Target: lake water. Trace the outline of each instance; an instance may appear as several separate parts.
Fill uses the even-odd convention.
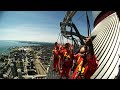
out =
[[[2,54],[8,54],[9,52],[9,48],[16,47],[16,46],[19,47],[24,46],[28,46],[39,45],[41,44],[33,44],[25,43],[21,43],[17,41],[4,40],[0,40],[0,54],[4,53]]]

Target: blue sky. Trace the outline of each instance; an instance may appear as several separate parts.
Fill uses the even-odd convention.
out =
[[[60,23],[63,19],[65,12],[66,11],[4,11],[0,12],[0,40],[15,40],[32,41],[50,42],[54,42],[57,41],[58,36],[60,32]],[[87,33],[86,20],[85,15],[83,11],[78,11],[74,17],[73,20],[74,24],[75,23],[79,30],[81,34],[86,35],[87,35]],[[90,11],[88,13],[90,18],[92,29],[93,27],[93,21],[92,14]],[[81,16],[82,14],[82,18]]]

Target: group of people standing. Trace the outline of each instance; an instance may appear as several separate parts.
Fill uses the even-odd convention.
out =
[[[90,78],[94,73],[96,70],[98,66],[98,63],[96,57],[95,58],[93,47],[91,38],[87,37],[85,43],[85,45],[81,46],[79,50],[75,53],[73,51],[73,45],[69,44],[71,43],[67,43],[64,45],[58,44],[56,41],[55,44],[53,51],[53,70],[55,71],[57,70],[60,76],[60,78],[61,80],[64,74],[67,80],[68,79],[90,79]],[[70,73],[72,69],[72,76],[70,76]]]

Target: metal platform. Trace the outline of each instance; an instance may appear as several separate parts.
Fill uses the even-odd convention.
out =
[[[60,79],[60,76],[58,72],[54,71],[53,70],[53,60],[50,60],[50,64],[48,72],[46,79]],[[70,79],[73,73],[71,70],[70,75]],[[64,75],[62,78],[62,79],[66,79]]]

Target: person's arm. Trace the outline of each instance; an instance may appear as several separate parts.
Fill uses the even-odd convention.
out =
[[[78,60],[78,54],[75,54],[74,57],[75,60]]]

